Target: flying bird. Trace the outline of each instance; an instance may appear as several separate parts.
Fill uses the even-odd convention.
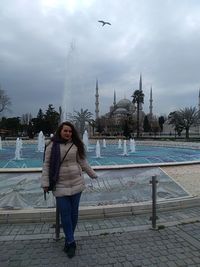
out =
[[[103,21],[104,20],[99,20],[98,22],[102,23],[102,27],[107,24],[110,25],[111,25],[111,23]]]

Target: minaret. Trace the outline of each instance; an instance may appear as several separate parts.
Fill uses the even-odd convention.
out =
[[[199,101],[198,108],[200,114],[200,88],[199,90]]]
[[[139,90],[142,91],[142,75],[140,74],[139,86]],[[139,110],[142,111],[143,107],[142,108],[142,103],[139,103]]]
[[[199,121],[200,119],[200,88],[199,91],[199,100],[198,107],[199,117]],[[200,122],[199,124],[198,131],[200,135]]]
[[[152,92],[152,88],[151,86],[150,93],[150,101],[149,99],[150,103],[149,108],[149,113],[150,121],[152,121],[153,115],[153,103]]]
[[[142,75],[140,74],[139,86],[139,90],[142,91]]]
[[[98,80],[96,80],[96,89],[95,100],[96,98],[95,105],[95,111],[96,119],[100,118],[99,117],[99,100],[98,85]]]
[[[115,108],[116,104],[116,93],[114,89],[114,98],[113,105]]]

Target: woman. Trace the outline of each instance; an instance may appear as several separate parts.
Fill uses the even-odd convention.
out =
[[[63,122],[58,128],[55,134],[51,139],[51,141],[46,148],[42,174],[42,185],[44,192],[48,192],[49,182],[49,175],[56,179],[56,184],[53,189],[53,194],[56,198],[57,206],[61,216],[61,220],[65,237],[65,243],[64,250],[70,259],[75,255],[76,245],[74,238],[74,233],[78,219],[78,211],[81,194],[85,187],[84,179],[82,170],[86,172],[91,178],[97,178],[97,175],[87,162],[86,158],[84,145],[77,132],[73,124],[69,122]]]

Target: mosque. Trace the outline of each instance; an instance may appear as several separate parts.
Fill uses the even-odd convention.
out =
[[[130,100],[126,98],[122,99],[120,99],[117,103],[116,98],[116,93],[114,90],[114,94],[113,105],[111,105],[108,113],[104,114],[101,118],[102,118],[107,122],[106,125],[107,128],[114,128],[119,129],[123,121],[127,120],[127,118],[131,118],[134,121],[136,121],[137,113],[137,109],[136,104],[135,104]],[[95,105],[95,119],[98,120],[99,118],[99,96],[98,79],[96,82],[96,89],[95,100],[96,98]],[[153,118],[153,107],[152,102],[153,104],[152,93],[152,89],[151,87],[150,94],[150,99],[149,112],[148,116],[149,118]],[[146,114],[144,113],[142,103],[141,103],[139,107],[139,121],[142,122]],[[139,86],[139,90],[143,91],[142,90],[142,77],[140,74]]]
[[[109,128],[119,128],[120,124],[128,118],[132,118],[134,122],[135,120],[136,122],[137,113],[137,109],[136,104],[135,104],[130,100],[126,98],[120,99],[117,103],[116,98],[116,93],[114,90],[114,94],[113,103],[109,108],[109,112],[100,117],[102,120],[102,117],[106,125],[107,130],[109,130]],[[144,125],[143,124],[143,121],[146,114],[147,116],[150,124],[152,123],[153,119],[153,106],[152,87],[150,88],[149,105],[149,113],[145,114],[143,110],[143,106],[141,102],[139,108],[139,117],[140,125]],[[97,120],[100,118],[99,115],[99,95],[98,80],[96,80],[96,84],[95,105],[95,119]],[[174,130],[172,125],[170,125],[167,120],[163,126],[163,133],[168,133],[173,134]],[[191,127],[192,132],[200,134],[200,125],[195,127]],[[142,75],[140,75],[139,84],[139,90],[143,91],[142,90]],[[200,112],[200,90],[199,88],[199,94],[198,109]],[[141,132],[143,131],[142,126],[141,127]]]

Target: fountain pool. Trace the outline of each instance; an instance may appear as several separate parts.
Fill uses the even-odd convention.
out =
[[[106,144],[105,147],[101,141],[97,143],[101,146],[99,158],[96,154],[96,142],[89,145],[87,153],[89,162],[97,172],[98,176],[98,180],[92,180],[85,174],[86,188],[82,196],[81,203],[82,206],[95,205],[93,206],[105,205],[122,204],[134,202],[147,202],[151,200],[151,188],[148,183],[154,174],[158,177],[159,184],[157,192],[158,194],[158,200],[164,200],[190,197],[189,194],[160,168],[156,167],[154,164],[160,165],[166,163],[188,162],[200,161],[200,151],[198,148],[194,149],[186,147],[183,148],[167,146],[169,147],[151,145],[137,144],[134,150],[127,140],[126,145],[112,144]],[[42,189],[40,187],[40,182],[43,153],[38,151],[37,144],[28,144],[24,143],[19,160],[15,160],[15,144],[11,145],[3,146],[0,152],[0,209],[38,209],[55,207],[55,201],[51,193],[47,195],[47,201],[44,200]]]
[[[158,201],[188,197],[189,195],[186,191],[164,172],[160,168],[150,167],[146,168],[134,168],[107,170],[96,170],[98,176],[98,180],[91,180],[85,173],[85,178],[86,188],[83,193],[81,199],[81,206],[96,206],[131,203],[146,202],[151,201],[151,187],[149,183],[153,174],[157,176],[159,183],[157,190]],[[53,193],[47,194],[47,198],[45,201],[40,184],[41,173],[37,172],[19,172],[15,173],[0,173],[0,209],[27,209],[50,208],[55,207],[55,200],[52,194]]]
[[[90,144],[87,152],[87,156],[89,163],[93,166],[123,165],[136,164],[149,164],[162,163],[200,161],[200,149],[195,149],[184,147],[175,147],[167,146],[169,147],[150,145],[136,145],[136,149],[134,151],[127,145],[126,150],[124,155],[124,147],[117,144],[107,144],[105,148],[100,142],[101,150],[101,155],[99,156],[96,155],[96,144]],[[21,155],[20,159],[15,159],[15,145],[4,146],[0,151],[0,168],[40,168],[42,165],[43,157],[43,153],[38,151],[37,144],[23,144],[23,148],[21,150]]]

